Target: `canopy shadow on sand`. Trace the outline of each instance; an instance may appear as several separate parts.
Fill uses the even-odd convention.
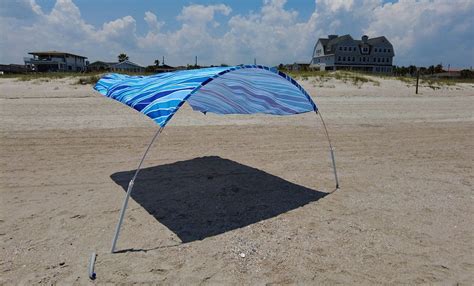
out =
[[[278,215],[318,200],[328,194],[294,184],[283,179],[260,170],[223,158],[213,156],[199,158],[146,168],[142,170],[135,183],[135,189],[131,196],[138,203],[149,213],[178,236],[183,243],[199,240],[252,224]],[[136,170],[113,173],[110,178],[126,191],[130,179]]]

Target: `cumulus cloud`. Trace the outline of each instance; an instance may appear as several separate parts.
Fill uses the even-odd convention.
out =
[[[194,5],[185,6],[182,11],[177,17],[177,19],[183,22],[187,23],[191,23],[200,25],[205,24],[209,22],[212,22],[216,13],[221,13],[226,16],[229,15],[232,10],[230,7],[223,4],[215,5],[202,5],[192,4]]]
[[[352,0],[322,0],[318,1],[318,3],[323,6],[325,6],[326,9],[331,12],[335,12],[339,10],[343,10],[350,11],[350,10],[355,2]]]
[[[57,0],[52,10],[47,14],[35,0],[19,0],[8,4],[0,10],[0,62],[19,62],[28,51],[46,49],[64,50],[83,54],[92,59],[113,60],[119,52],[125,52],[134,60],[141,64],[149,64],[162,55],[166,55],[167,63],[178,65],[192,63],[196,54],[202,64],[236,64],[252,62],[255,56],[260,64],[271,65],[299,61],[309,62],[316,39],[331,34],[350,34],[357,38],[366,33],[371,37],[385,35],[393,43],[396,54],[395,62],[401,64],[432,64],[440,62],[461,65],[474,60],[473,29],[474,0],[448,0],[402,0],[392,3],[384,3],[380,0],[315,0],[315,9],[306,19],[302,19],[296,10],[286,8],[286,0],[263,0],[259,10],[235,15],[230,6],[222,4],[205,5],[195,4],[184,6],[176,17],[177,23],[172,27],[160,19],[160,15],[145,10],[143,20],[147,27],[144,33],[137,33],[137,20],[130,16],[125,15],[95,27],[84,20],[79,9],[72,0]]]
[[[162,21],[158,21],[158,20],[157,16],[153,13],[149,11],[147,11],[146,10],[144,19],[147,24],[148,24],[149,32],[154,33],[158,33],[163,25],[166,24]]]
[[[402,0],[396,3],[388,3],[373,10],[373,16],[369,24],[364,30],[366,34],[380,35],[387,35],[394,45],[395,50],[398,56],[408,59],[413,63],[419,62],[426,64],[445,62],[453,56],[449,54],[456,53],[456,57],[466,60],[472,64],[474,60],[473,40],[474,36],[473,25],[474,1],[468,0],[446,1],[416,1]]]

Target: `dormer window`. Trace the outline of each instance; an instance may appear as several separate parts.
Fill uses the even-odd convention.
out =
[[[368,52],[368,48],[366,47],[364,47],[363,50],[363,52]]]

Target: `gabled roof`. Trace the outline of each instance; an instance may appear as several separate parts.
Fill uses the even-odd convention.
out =
[[[29,54],[39,56],[46,56],[50,55],[59,56],[65,56],[65,55],[77,57],[82,58],[87,58],[87,57],[74,54],[65,52],[56,51],[52,50],[54,51],[49,51],[31,52],[27,53]]]
[[[127,64],[141,68],[143,68],[143,67],[139,65],[128,60],[125,60],[125,61],[113,63],[109,63],[111,67],[116,66],[123,64]]]
[[[323,45],[325,54],[329,53],[333,53],[334,51],[333,47],[338,44],[347,40],[353,40],[353,38],[348,34],[345,35],[330,39],[326,38],[320,38],[319,40],[322,44]]]
[[[339,44],[348,40],[350,40],[354,43],[358,45],[362,45],[364,41],[360,40],[355,40],[348,34],[341,36],[330,39],[326,38],[319,38],[319,40],[318,41],[322,43],[324,50],[325,54],[331,54],[335,51],[334,47]],[[380,37],[370,38],[367,40],[367,44],[372,45],[376,45],[381,43],[385,43],[390,45],[391,47],[391,44],[385,36],[378,36]]]
[[[175,67],[164,64],[161,65],[156,68],[167,69],[175,69]]]
[[[387,43],[391,45],[391,43],[385,38],[387,37],[381,36],[380,37],[370,38],[368,39],[367,43],[371,45],[373,45],[381,43]]]
[[[122,62],[110,62],[96,61],[90,64],[89,66],[100,65],[105,65],[109,67],[113,67],[122,64],[127,64],[141,68],[143,68],[143,67],[137,64],[127,60],[126,60]]]

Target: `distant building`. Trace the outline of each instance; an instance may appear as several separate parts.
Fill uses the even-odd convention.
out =
[[[366,35],[362,36],[361,40],[355,40],[349,35],[340,36],[336,35],[329,35],[328,38],[321,38],[316,42],[310,67],[322,70],[355,70],[378,73],[393,73],[392,63],[394,55],[393,45],[383,36],[369,39]]]
[[[120,62],[109,62],[97,61],[92,63],[88,65],[87,70],[90,71],[98,71],[121,72],[126,72],[141,73],[145,72],[145,68],[139,65],[127,60]]]
[[[82,56],[64,52],[54,51],[46,51],[42,52],[33,52],[27,53],[34,57],[25,57],[24,59],[25,65],[28,70],[42,72],[54,72],[58,71],[65,72],[78,72],[85,71],[87,62],[86,61],[87,57]]]
[[[15,64],[0,64],[0,74],[5,74],[20,73],[24,73],[28,72],[27,68],[23,65]]]
[[[296,62],[292,64],[288,64],[284,65],[284,67],[286,70],[293,71],[305,71],[309,69],[310,65],[311,64],[306,63]]]
[[[161,65],[153,67],[153,72],[159,73],[168,72],[172,72],[178,70],[175,67],[164,64]]]

